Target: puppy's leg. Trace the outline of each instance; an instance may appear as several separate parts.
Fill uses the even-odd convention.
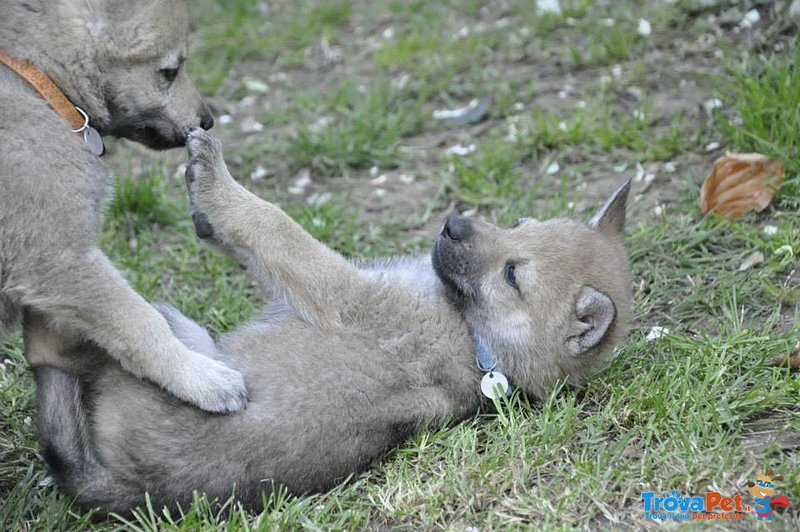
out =
[[[178,309],[167,303],[161,302],[152,304],[166,319],[174,335],[188,348],[211,358],[220,359],[220,354],[214,341],[205,329],[184,315]]]
[[[124,484],[117,482],[109,470],[104,467],[96,456],[90,428],[90,423],[83,399],[83,392],[79,376],[45,365],[34,368],[37,391],[38,438],[40,453],[60,486],[83,506],[89,508],[97,506],[122,510],[127,509],[123,501],[129,501],[128,508],[134,507],[141,497]]]
[[[60,257],[58,263],[44,265],[32,283],[18,284],[15,290],[23,306],[46,316],[54,331],[69,330],[95,343],[120,362],[123,368],[139,377],[144,377],[161,386],[174,395],[205,410],[213,412],[229,412],[241,409],[246,404],[246,390],[242,375],[217,361],[189,349],[173,335],[165,318],[132,289],[128,285],[100,250],[94,250],[82,256]]]
[[[348,295],[356,292],[356,285],[364,281],[357,269],[342,256],[317,241],[278,207],[262,200],[236,183],[228,171],[223,159],[220,142],[198,128],[190,133],[187,144],[190,158],[187,167],[186,178],[193,209],[193,217],[198,235],[227,250],[245,266],[248,271],[269,286],[273,284],[282,290],[292,305],[305,319],[318,325],[332,327],[340,324],[348,302]]]

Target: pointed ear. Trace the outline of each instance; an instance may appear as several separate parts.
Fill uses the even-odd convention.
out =
[[[588,225],[604,233],[612,235],[622,235],[625,223],[627,197],[630,189],[630,180],[628,180],[617,189],[605,203],[601,209],[589,220]]]
[[[755,483],[751,481],[749,481],[748,483],[747,481],[747,486],[752,488],[753,487],[755,486]]]
[[[616,307],[609,296],[589,286],[585,286],[581,291],[577,300],[568,330],[568,335],[566,341],[567,346],[575,356],[579,356],[599,345],[606,337],[616,317]]]

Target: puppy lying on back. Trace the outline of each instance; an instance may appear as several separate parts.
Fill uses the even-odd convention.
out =
[[[231,255],[275,297],[263,316],[214,342],[202,328],[170,307],[160,307],[176,334],[186,345],[243,372],[251,396],[247,409],[228,417],[213,416],[180,403],[153,386],[133,378],[108,357],[98,354],[91,373],[83,365],[92,346],[31,343],[38,356],[60,361],[60,370],[48,365],[36,368],[41,449],[60,486],[84,505],[123,513],[143,503],[147,491],[156,507],[190,503],[193,489],[224,500],[234,492],[249,508],[259,508],[263,491],[279,483],[295,493],[323,490],[368,467],[371,461],[419,430],[475,415],[487,394],[504,393],[504,378],[519,391],[542,399],[561,378],[577,384],[604,366],[625,336],[631,312],[628,259],[622,242],[628,182],[618,189],[588,224],[568,219],[524,220],[508,230],[472,219],[451,215],[437,239],[431,257],[405,256],[357,266],[315,240],[281,210],[246,191],[228,174],[218,142],[201,130],[190,133],[187,179],[197,234]]]

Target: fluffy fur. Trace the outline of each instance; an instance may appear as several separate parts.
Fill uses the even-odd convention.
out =
[[[247,399],[242,375],[186,347],[172,334],[166,320],[133,291],[97,246],[97,234],[103,207],[111,192],[110,172],[103,160],[91,154],[86,144],[24,79],[0,64],[0,326],[16,323],[23,308],[44,316],[49,334],[86,337],[113,355],[128,372],[153,381],[179,397],[209,411],[222,412],[240,409]],[[180,65],[185,57],[188,16],[185,0],[3,0],[0,4],[0,47],[16,57],[28,60],[49,75],[74,104],[85,110],[100,133],[130,138],[160,149],[184,144],[189,129],[213,125],[211,114]]]
[[[483,402],[472,334],[482,334],[503,371],[516,388],[535,397],[544,397],[562,378],[577,385],[604,366],[626,334],[631,308],[628,260],[622,241],[628,183],[620,187],[589,224],[567,219],[524,222],[508,230],[471,219],[450,217],[430,257],[412,256],[355,265],[318,242],[278,208],[250,194],[232,179],[222,160],[219,144],[204,132],[190,134],[187,179],[198,233],[233,257],[274,296],[265,314],[214,343],[204,330],[171,307],[161,307],[173,330],[186,344],[243,372],[251,395],[247,410],[228,416],[213,416],[189,407],[124,372],[92,345],[41,341],[30,345],[53,365],[37,367],[40,446],[60,485],[84,506],[124,512],[142,503],[147,491],[156,507],[189,503],[193,489],[224,500],[234,492],[249,508],[260,508],[262,492],[279,483],[295,493],[323,490],[366,468],[377,457],[426,425],[434,427],[475,414]],[[87,363],[102,370],[86,372]]]

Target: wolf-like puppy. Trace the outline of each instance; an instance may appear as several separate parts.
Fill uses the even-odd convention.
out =
[[[239,186],[228,173],[217,141],[198,129],[188,137],[190,160],[186,175],[198,234],[229,253],[275,297],[264,315],[215,343],[203,329],[171,307],[161,306],[178,337],[194,348],[243,372],[252,395],[247,410],[225,417],[209,415],[176,402],[155,387],[134,378],[109,361],[99,371],[83,372],[75,360],[85,361],[93,346],[34,342],[37,358],[62,359],[61,370],[46,365],[35,368],[38,388],[40,447],[58,483],[82,505],[125,513],[142,502],[147,491],[156,507],[190,503],[193,489],[224,500],[234,492],[249,508],[259,508],[263,492],[279,483],[295,493],[323,490],[368,466],[375,458],[425,426],[435,426],[474,415],[484,400],[480,384],[488,369],[505,374],[514,388],[541,399],[563,378],[577,385],[605,365],[626,334],[631,312],[629,263],[622,241],[628,183],[619,188],[588,223],[561,218],[541,222],[526,219],[508,230],[457,215],[448,218],[430,256],[408,256],[355,265],[314,239],[275,205],[263,201]]]
[[[45,316],[50,338],[61,333],[88,338],[114,356],[125,370],[153,381],[176,396],[209,412],[238,411],[247,401],[241,374],[184,346],[172,333],[166,319],[133,290],[97,246],[97,234],[103,207],[113,188],[109,168],[26,80],[0,62],[0,327],[17,322],[22,309]],[[190,129],[213,126],[213,117],[183,68],[189,20],[186,0],[1,0],[0,5],[0,50],[17,59],[28,61],[49,76],[73,104],[84,110],[99,133],[129,138],[158,149],[182,146]],[[31,363],[44,363],[31,355]]]

